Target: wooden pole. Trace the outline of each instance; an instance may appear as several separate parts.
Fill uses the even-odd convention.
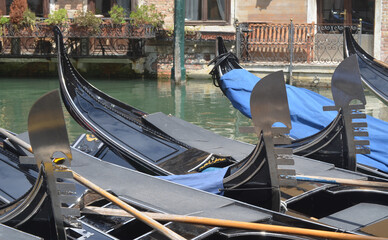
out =
[[[374,58],[373,60],[386,68],[388,68],[388,64],[384,62]]]
[[[335,178],[316,176],[298,175],[294,176],[287,176],[284,178],[294,178],[298,181],[316,182],[330,184],[343,185],[356,186],[363,187],[384,188],[388,188],[388,182],[384,182],[370,181],[351,179]]]
[[[144,214],[158,221],[169,221],[213,226],[242,229],[260,231],[264,231],[288,234],[332,239],[351,240],[381,240],[387,238],[373,237],[374,236],[357,235],[345,233],[334,232],[319,230],[300,228],[274,225],[228,220],[210,218],[191,216],[178,215],[159,213],[152,213],[144,212]],[[126,212],[119,209],[107,209],[96,207],[86,207],[81,211],[86,214],[96,214],[116,216],[127,217],[133,217]]]
[[[18,138],[7,131],[5,129],[1,128],[0,129],[0,134],[1,134],[8,138],[13,142],[19,145],[23,148],[32,153],[32,149],[30,145],[24,141]]]
[[[102,196],[118,206],[127,212],[131,214],[136,218],[162,233],[162,234],[171,239],[186,239],[181,236],[166,227],[150,217],[134,208],[113,195],[101,188],[75,172],[70,170],[73,174],[74,179],[78,182],[87,187],[98,193]]]
[[[184,38],[185,15],[185,0],[174,0],[174,39],[173,44],[174,50],[173,55],[174,61],[173,59],[172,78],[176,84],[180,84],[185,81],[186,71],[185,67],[184,50],[185,36]]]

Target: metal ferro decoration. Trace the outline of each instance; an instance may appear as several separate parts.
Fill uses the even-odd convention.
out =
[[[38,168],[44,168],[45,178],[47,185],[48,193],[50,197],[56,230],[56,235],[57,239],[66,239],[66,235],[64,225],[64,216],[79,216],[79,209],[68,208],[62,204],[74,203],[76,199],[74,195],[75,189],[74,183],[68,183],[65,179],[72,179],[72,172],[61,170],[61,164],[69,168],[72,156],[68,141],[68,137],[60,100],[58,90],[55,90],[46,94],[36,101],[30,111],[28,119],[28,129],[31,145]],[[57,154],[65,155],[61,162],[55,161]],[[57,182],[59,177],[62,182]]]
[[[355,171],[357,163],[356,160],[356,154],[366,154],[370,153],[370,149],[365,145],[369,145],[369,140],[361,139],[355,139],[355,137],[362,137],[364,138],[368,136],[368,132],[366,130],[367,125],[366,121],[360,121],[360,119],[365,119],[366,115],[362,112],[365,108],[366,101],[360,75],[358,63],[356,56],[352,55],[346,59],[339,65],[332,78],[332,82],[331,86],[333,98],[335,106],[324,107],[324,110],[329,111],[338,111],[343,117],[343,123],[345,128],[346,136],[344,140],[348,143],[344,146],[348,146],[346,159],[348,161],[343,163],[343,168]]]
[[[265,77],[258,82],[253,89],[251,94],[250,103],[251,113],[255,131],[259,138],[264,140],[271,180],[271,185],[273,188],[273,201],[280,198],[279,186],[296,186],[296,180],[291,178],[282,178],[282,176],[295,176],[295,170],[288,167],[295,165],[292,155],[292,149],[290,148],[280,147],[282,145],[291,143],[291,139],[285,134],[288,134],[291,128],[291,122],[286,89],[284,79],[283,71],[279,71]],[[282,123],[285,127],[278,127],[273,125],[276,123]]]

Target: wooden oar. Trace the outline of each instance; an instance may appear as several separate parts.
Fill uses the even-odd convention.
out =
[[[372,60],[382,65],[386,68],[388,68],[388,64],[382,61],[375,58]]]
[[[388,188],[388,182],[367,181],[363,180],[352,179],[334,178],[317,176],[297,175],[295,176],[281,176],[282,178],[289,179],[295,179],[298,181],[316,182],[321,183],[329,184],[344,185],[375,188]]]
[[[16,137],[4,129],[2,128],[0,128],[0,134],[1,134],[8,138],[13,142],[17,144],[22,147],[28,151],[32,153],[32,149],[30,145],[24,141]]]
[[[73,178],[78,182],[93,190],[114,203],[127,212],[131,214],[138,219],[142,221],[154,229],[160,232],[167,237],[171,239],[178,240],[184,240],[185,238],[179,235],[153,219],[134,208],[129,205],[113,195],[99,187],[80,175],[64,166],[58,165],[58,167],[64,169],[65,171],[69,171],[73,173]],[[0,133],[27,150],[32,153],[33,153],[32,149],[30,145],[24,141],[11,134],[4,129],[0,128]]]
[[[64,171],[71,171],[75,180],[86,186],[116,204],[124,210],[115,214],[120,214],[120,216],[130,216],[142,219],[148,224],[149,218],[153,221],[157,220],[162,221],[170,221],[187,223],[222,227],[243,229],[260,231],[264,231],[280,233],[300,235],[332,239],[355,240],[381,240],[386,239],[376,237],[355,235],[353,234],[341,233],[310,229],[263,224],[246,222],[200,217],[165,214],[151,213],[140,212],[108,192],[89,181],[75,172],[63,166]],[[168,228],[165,234],[164,229],[158,231],[163,231],[162,233],[172,239],[185,239]],[[23,142],[21,146],[32,152],[31,148],[29,144],[11,134],[8,137],[15,142]],[[108,211],[103,214],[107,215]]]
[[[141,212],[129,205],[113,195],[101,188],[75,172],[70,170],[73,174],[74,179],[78,182],[98,193],[124,210],[128,213],[132,214],[136,218],[150,226],[159,231],[163,234],[171,239],[186,239],[184,238],[161,224],[154,219]]]
[[[350,239],[354,240],[383,239],[387,238],[382,238],[370,236],[364,236],[345,233],[332,232],[320,230],[306,229],[303,228],[289,227],[274,225],[236,221],[219,219],[200,217],[168,214],[158,213],[144,212],[144,214],[156,220],[163,221],[169,221],[187,223],[222,227],[235,228],[259,231],[264,231],[288,234],[300,235],[314,237],[334,239],[340,239],[344,240]],[[82,209],[83,213],[87,214],[108,215],[112,216],[129,217],[134,217],[126,212],[119,209],[109,209],[98,207],[86,207]]]

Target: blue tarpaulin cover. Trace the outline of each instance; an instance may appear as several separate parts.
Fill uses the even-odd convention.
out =
[[[223,195],[222,188],[223,190],[223,179],[228,169],[227,167],[223,168],[210,168],[199,173],[188,174],[182,175],[178,175],[158,176],[160,178],[173,182],[187,186],[205,191],[216,194]]]
[[[290,136],[296,139],[307,137],[318,132],[331,123],[337,114],[337,111],[323,111],[323,106],[334,106],[334,102],[327,98],[309,90],[288,85],[286,85],[289,106],[292,124],[292,128],[290,132]],[[228,98],[236,109],[246,116],[251,118],[250,107],[250,97],[252,89],[260,79],[258,77],[244,69],[235,69],[222,76],[220,86],[223,90]],[[388,172],[388,145],[387,141],[388,131],[388,123],[368,115],[366,120],[368,124],[367,130],[369,134],[370,147],[371,153],[366,155],[357,155],[357,162],[380,169],[385,172]]]

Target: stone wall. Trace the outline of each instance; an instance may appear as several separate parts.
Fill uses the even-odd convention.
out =
[[[185,65],[187,76],[187,78],[193,78],[207,76],[213,66],[207,66],[207,65],[211,59],[215,58],[215,40],[201,41],[189,41],[185,41]],[[146,54],[147,56],[144,63],[144,72],[148,75],[160,78],[169,78],[171,75],[171,69],[173,65],[173,54],[172,41],[149,40],[146,45]],[[226,41],[227,49],[234,49],[234,41]]]
[[[381,27],[381,38],[380,57],[382,61],[388,62],[388,0],[382,0],[382,4]]]
[[[257,0],[255,1],[238,1],[238,4],[236,4],[236,17],[239,22],[256,22],[279,23],[288,23],[292,17],[294,23],[307,23],[307,0],[294,0],[290,1],[278,0]]]

